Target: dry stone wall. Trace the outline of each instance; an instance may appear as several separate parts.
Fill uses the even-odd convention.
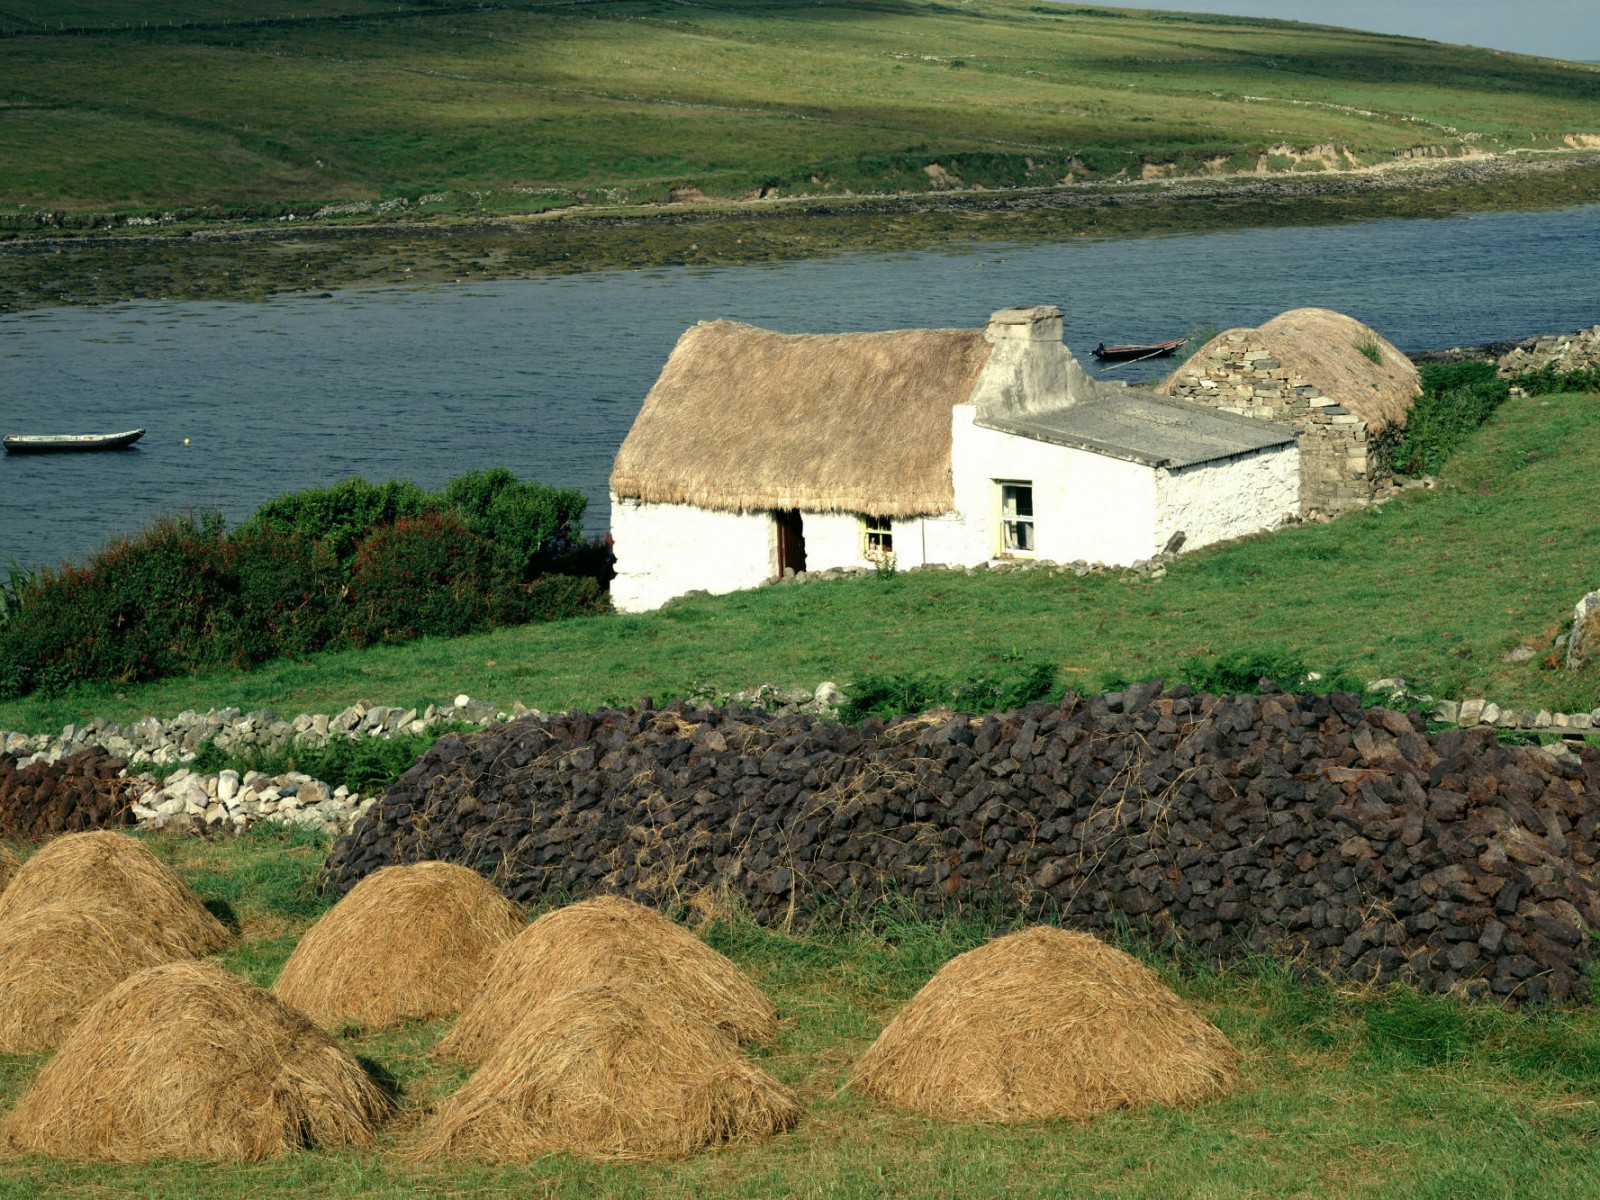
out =
[[[1503,747],[1488,727],[1428,735],[1421,718],[1361,705],[1355,697],[1203,696],[1152,684],[986,717],[945,713],[848,727],[803,714],[776,716],[739,708],[636,708],[533,718],[439,742],[333,848],[327,878],[340,891],[382,866],[439,858],[476,868],[524,903],[615,891],[653,904],[740,902],[765,923],[892,900],[929,916],[963,903],[1108,934],[1131,924],[1168,946],[1212,961],[1268,951],[1304,968],[1362,982],[1410,981],[1425,989],[1518,1001],[1584,996],[1600,913],[1600,751]]]
[[[1204,356],[1198,354],[1176,373],[1167,388],[1171,396],[1241,415],[1293,425],[1301,431],[1301,511],[1333,514],[1363,505],[1382,494],[1393,479],[1382,457],[1370,443],[1366,423],[1321,390],[1312,380],[1285,365],[1255,330],[1235,330],[1222,335]]]
[[[1600,370],[1600,324],[1590,328],[1568,334],[1541,336],[1520,342],[1497,360],[1498,372],[1502,378],[1514,379],[1524,373],[1547,370],[1560,374],[1589,370]]]

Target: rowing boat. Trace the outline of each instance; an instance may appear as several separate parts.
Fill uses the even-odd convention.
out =
[[[1102,361],[1123,361],[1137,359],[1169,356],[1189,340],[1185,337],[1160,343],[1141,345],[1123,345],[1107,347],[1103,342],[1092,351],[1095,357]]]
[[[3,438],[4,449],[11,453],[35,453],[103,450],[129,447],[143,436],[145,429],[108,434],[50,435],[8,435]]]

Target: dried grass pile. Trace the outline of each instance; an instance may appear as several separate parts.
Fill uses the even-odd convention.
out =
[[[15,923],[22,914],[48,905],[65,904],[117,914],[124,921],[140,927],[153,941],[177,956],[199,957],[229,945],[234,938],[174,872],[137,839],[111,830],[69,834],[51,841],[23,863],[0,898],[0,927]]]
[[[323,1025],[345,1022],[379,1025],[456,1014],[477,994],[494,954],[526,925],[517,909],[480,875],[467,868],[438,861],[385,868],[365,878],[302,937],[273,988],[278,996]]]
[[[95,1161],[138,1162],[164,1158],[228,1161],[256,1160],[303,1147],[367,1146],[391,1103],[351,1055],[307,1018],[264,991],[209,964],[186,961],[157,966],[131,977],[102,997],[84,1016],[0,1127],[0,1149]]]
[[[728,959],[664,916],[619,897],[604,895],[564,907],[540,917],[497,953],[479,994],[438,1048],[438,1053],[469,1064],[482,1062],[523,1013],[567,991],[605,984],[627,984],[679,1002],[740,1043],[768,1039],[777,1029],[776,1011],[770,1000]]]
[[[116,914],[62,903],[29,910],[0,927],[0,1052],[16,1054],[36,1053],[58,1046],[93,1001],[135,973],[172,960],[173,954],[152,940],[137,924],[125,922]]]
[[[21,861],[16,855],[3,845],[0,845],[0,893],[4,892],[14,874],[21,867]]]
[[[1001,1122],[1049,1118],[1085,1119],[1117,1108],[1194,1103],[1219,1095],[1234,1082],[1238,1054],[1222,1034],[1130,956],[1085,934],[1038,927],[1001,938],[953,959],[937,973],[886,1028],[853,1069],[852,1087],[891,1106],[947,1120]]]
[[[530,1011],[476,1072],[442,1107],[427,1129],[417,1157],[470,1157],[497,1162],[524,1162],[552,1152],[603,1160],[641,1160],[681,1156],[733,1142],[769,1136],[793,1126],[803,1111],[792,1092],[744,1056],[739,1047],[698,1014],[673,1001],[638,988],[600,986],[564,993]]]

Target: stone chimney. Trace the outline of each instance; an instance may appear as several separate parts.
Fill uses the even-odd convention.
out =
[[[992,344],[1004,341],[1025,341],[1062,343],[1064,335],[1061,309],[1048,305],[1007,307],[996,311],[990,316],[985,335]]]
[[[1064,408],[1094,397],[1096,388],[1064,343],[1062,310],[1050,305],[1005,307],[991,314],[984,337],[994,348],[973,392],[972,400],[981,418],[1014,419]]]

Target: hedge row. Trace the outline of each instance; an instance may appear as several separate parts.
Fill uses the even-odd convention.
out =
[[[455,636],[495,626],[553,619],[606,609],[609,551],[582,543],[578,531],[585,500],[579,493],[519,482],[497,469],[462,476],[441,493],[427,493],[406,480],[376,486],[359,479],[278,498],[230,533],[216,514],[162,518],[136,537],[113,542],[81,564],[41,571],[17,590],[0,633],[0,699],[59,690],[81,682],[141,681],[223,665],[246,668],[270,659],[428,636]]]

